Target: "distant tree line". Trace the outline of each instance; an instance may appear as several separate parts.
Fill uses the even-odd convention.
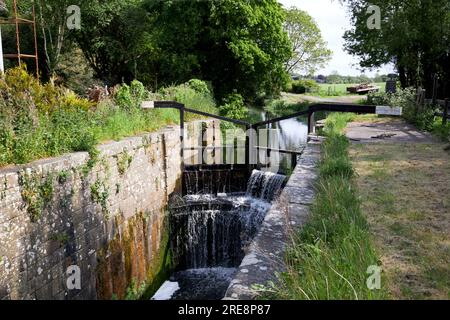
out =
[[[318,79],[322,78],[324,83],[333,84],[343,84],[366,83],[379,83],[384,82],[388,79],[388,75],[382,75],[378,74],[373,77],[369,77],[369,76],[363,74],[358,76],[345,76],[341,75],[336,72],[333,72],[333,73],[327,76],[317,77]]]
[[[316,76],[312,75],[302,76],[293,76],[294,79],[310,79],[314,80],[319,83],[334,84],[352,84],[373,83],[380,83],[388,81],[388,75],[376,74],[373,78],[363,74],[358,76],[340,75],[336,70],[329,75],[323,75],[321,74]]]

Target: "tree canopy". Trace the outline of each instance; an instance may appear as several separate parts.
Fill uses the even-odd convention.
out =
[[[319,28],[313,18],[305,11],[292,7],[286,11],[286,16],[285,29],[287,32],[292,43],[292,54],[290,59],[286,64],[286,68],[288,72],[298,72],[306,74],[314,74],[317,69],[324,66],[324,64],[330,60],[332,56],[332,51],[327,48],[327,44],[323,39]]]
[[[256,0],[242,1],[228,0],[194,1],[117,0],[107,1],[94,0],[82,3],[83,21],[83,28],[74,37],[99,77],[113,83],[123,80],[127,81],[136,78],[154,86],[184,82],[192,78],[198,78],[212,82],[218,97],[234,92],[242,94],[248,101],[262,94],[270,94],[279,90],[286,79],[284,64],[290,55],[290,44],[286,34],[283,30],[284,13],[280,5],[274,0]]]
[[[403,86],[421,86],[430,90],[435,76],[439,77],[444,84],[441,88],[441,94],[444,94],[446,82],[447,96],[449,91],[450,67],[450,0],[412,0],[408,1],[388,0],[343,0],[347,4],[351,15],[353,28],[345,33],[346,47],[348,52],[359,57],[362,67],[378,67],[385,63],[394,63],[397,67],[400,75],[400,79]],[[368,29],[367,24],[368,14],[367,9],[370,5],[378,5],[381,10],[381,29]]]

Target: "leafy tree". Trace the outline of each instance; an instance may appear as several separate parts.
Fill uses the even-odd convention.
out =
[[[37,29],[38,27],[42,38],[43,48],[46,64],[48,74],[53,75],[59,63],[62,52],[66,43],[66,33],[69,31],[66,27],[66,9],[72,3],[68,0],[35,0],[30,2],[35,4],[36,9]]]
[[[283,29],[285,14],[280,4],[275,0],[202,0],[180,1],[140,0],[25,0],[20,4],[28,6],[28,13],[33,2],[37,3],[39,28],[40,55],[46,57],[46,69],[50,74],[61,69],[61,62],[71,52],[82,52],[94,72],[94,76],[111,85],[136,79],[156,89],[160,86],[186,82],[190,79],[196,78],[210,82],[215,90],[216,96],[220,99],[233,92],[240,94],[248,101],[253,101],[259,97],[278,93],[289,77],[283,66],[290,57],[291,45],[287,35]],[[81,10],[81,30],[67,31],[64,25],[66,16],[65,5],[78,5]]]
[[[308,74],[313,74],[319,68],[324,66],[324,64],[330,60],[332,56],[332,51],[327,48],[327,44],[323,39],[319,28],[311,16],[306,12],[293,7],[286,11],[286,18],[285,27],[293,46],[291,59],[286,64],[287,71],[291,73],[294,71],[302,72]]]
[[[123,81],[130,82],[135,78],[139,78],[139,70],[145,66],[145,58],[153,53],[151,38],[148,32],[147,16],[141,7],[142,0],[78,0],[82,15],[82,21],[81,30],[75,32],[73,38],[77,43],[95,72],[97,77],[112,85]]]
[[[248,101],[253,100],[259,96],[278,92],[288,77],[284,69],[284,64],[290,57],[290,42],[283,29],[284,13],[280,5],[274,0],[204,0],[162,2],[153,0],[145,0],[145,7],[150,17],[155,17],[151,24],[159,53],[153,63],[154,73],[158,75],[162,83],[186,81],[194,76],[212,82],[217,97],[221,98],[235,90]]]
[[[424,86],[430,91],[434,75],[438,75],[446,84],[449,91],[450,70],[449,66],[450,62],[450,0],[413,0],[409,1],[387,0],[343,0],[348,6],[352,19],[353,29],[346,32],[345,37],[347,51],[359,57],[361,66],[367,68],[378,67],[385,63],[395,63],[397,67],[403,87],[412,86]],[[370,4],[380,6],[382,16],[381,29],[368,30],[367,25],[367,9]]]
[[[237,94],[231,94],[226,96],[223,100],[224,100],[224,104],[219,107],[219,111],[220,115],[231,118],[236,119],[245,119],[248,115],[248,110],[245,106],[244,101],[241,95]]]

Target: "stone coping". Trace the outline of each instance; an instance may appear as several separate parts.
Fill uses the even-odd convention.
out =
[[[310,207],[314,200],[314,183],[318,177],[317,166],[320,159],[320,140],[311,138],[289,180],[276,203],[272,207],[267,214],[260,230],[248,249],[246,254],[225,295],[224,300],[246,300],[255,299],[258,293],[254,285],[265,285],[270,281],[276,280],[276,274],[285,270],[284,253],[292,231],[302,227],[308,219]]]

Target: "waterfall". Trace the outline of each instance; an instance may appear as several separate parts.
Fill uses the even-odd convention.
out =
[[[227,269],[226,275],[240,264],[245,255],[245,249],[256,235],[270,207],[271,203],[279,193],[285,180],[285,176],[262,171],[254,170],[246,184],[240,181],[235,185],[240,185],[240,193],[229,193],[217,196],[219,192],[228,190],[232,175],[223,171],[214,173],[206,170],[198,172],[192,171],[185,174],[187,194],[183,202],[171,207],[170,223],[172,244],[172,248],[178,272],[171,279],[181,284],[180,295],[184,296],[183,292],[192,290],[187,283],[197,283],[196,279],[202,275],[214,279],[221,283],[227,279],[221,274]],[[224,292],[204,293],[204,297],[213,296]],[[219,286],[226,289],[227,285]],[[246,193],[241,190],[246,187]],[[197,288],[201,291],[205,289]],[[237,179],[232,183],[236,183]]]
[[[246,194],[251,197],[258,198],[269,202],[273,200],[279,193],[281,189],[286,177],[283,175],[276,174],[269,172],[264,172],[257,170],[253,170],[252,174],[250,178],[247,186],[247,190]]]
[[[224,198],[219,198],[211,194],[202,194],[194,195],[190,192],[198,191],[198,176],[208,175],[207,181],[214,184],[210,178],[212,174],[204,172],[190,172],[186,175],[189,194],[185,198],[185,203],[171,208],[171,221],[173,245],[175,254],[178,259],[179,266],[183,268],[231,267],[238,266],[244,255],[244,248],[256,234],[270,206],[270,202],[278,195],[285,180],[285,176],[268,172],[254,170],[247,184],[245,196],[240,196],[231,194]],[[220,185],[213,188],[207,188],[208,191],[221,190]]]

